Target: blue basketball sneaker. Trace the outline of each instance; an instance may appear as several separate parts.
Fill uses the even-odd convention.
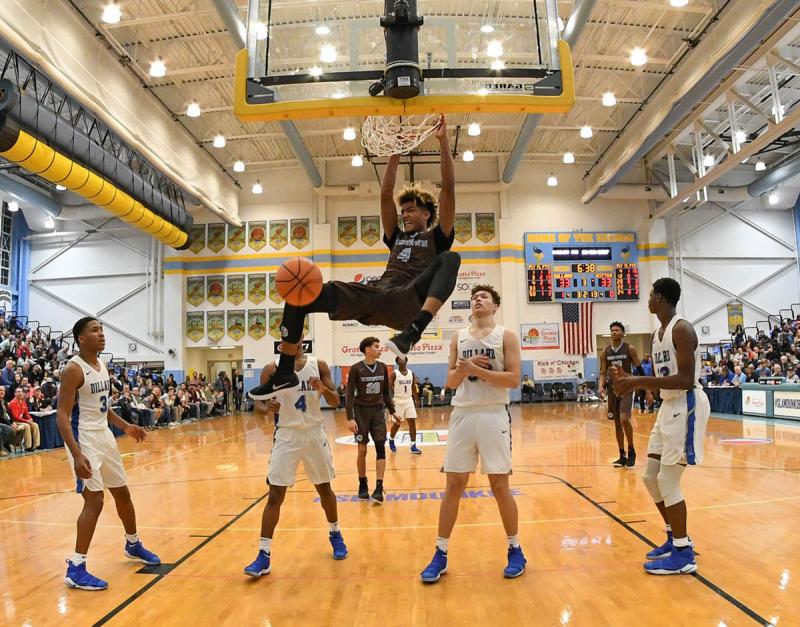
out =
[[[669,557],[673,549],[673,535],[671,531],[667,531],[667,541],[663,544],[647,553],[646,558],[649,560],[657,560]]]
[[[521,547],[509,547],[508,552],[508,564],[503,573],[505,578],[514,578],[523,574],[525,570],[525,565],[527,561],[524,556]]]
[[[340,531],[339,531],[329,533],[329,540],[333,548],[333,558],[336,560],[341,560],[346,558],[348,554],[347,548],[344,542]]]
[[[689,546],[684,549],[678,550],[673,549],[668,557],[658,560],[645,563],[644,568],[647,573],[657,575],[689,574],[693,573],[697,570],[697,566],[694,557],[693,547]]]
[[[270,560],[270,556],[271,555],[260,549],[256,560],[244,569],[244,573],[252,577],[257,578],[265,574],[269,574],[271,569]]]
[[[392,453],[396,453],[397,450],[396,445],[393,438],[388,440],[390,450]]]
[[[441,550],[437,547],[433,558],[430,564],[425,568],[421,574],[421,580],[425,583],[435,583],[441,578],[439,577],[447,572],[447,553]]]
[[[138,561],[148,565],[158,565],[162,562],[158,556],[144,548],[140,540],[139,542],[131,543],[126,541],[124,550],[125,556],[129,559]]]
[[[78,564],[80,565],[73,564],[70,560],[66,560],[68,566],[64,582],[68,587],[77,589],[93,591],[104,590],[108,588],[108,583],[94,576],[87,572],[86,563]]]
[[[416,455],[421,455],[422,451],[416,446],[416,443],[413,443],[410,448],[410,450],[411,454]]]

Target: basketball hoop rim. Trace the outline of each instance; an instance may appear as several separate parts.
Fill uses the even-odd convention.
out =
[[[282,101],[271,103],[249,104],[247,100],[248,53],[246,49],[237,53],[235,67],[234,112],[241,121],[247,122],[318,119],[344,117],[393,116],[446,113],[565,113],[571,110],[576,100],[573,64],[569,45],[561,39],[558,46],[562,83],[562,93],[554,96],[496,94],[479,95],[467,94],[448,96],[420,96],[406,100],[393,99],[384,96],[374,97],[369,96],[335,99],[331,98],[302,101]]]

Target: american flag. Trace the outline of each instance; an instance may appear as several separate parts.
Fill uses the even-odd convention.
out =
[[[562,303],[562,313],[564,337],[564,350],[566,354],[579,355],[594,353],[592,329],[592,322],[593,302],[583,302],[581,303]]]

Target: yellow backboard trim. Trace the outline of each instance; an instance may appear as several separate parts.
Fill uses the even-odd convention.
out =
[[[464,94],[448,96],[420,96],[406,100],[393,99],[385,96],[371,97],[334,98],[254,104],[249,104],[246,99],[247,89],[248,57],[247,49],[237,52],[235,67],[234,111],[238,118],[245,122],[260,122],[307,119],[321,119],[329,117],[363,117],[373,115],[385,116],[436,113],[564,113],[570,111],[575,102],[575,88],[573,67],[570,49],[566,41],[560,40],[558,44],[563,90],[559,96],[548,96],[495,94],[479,95]]]

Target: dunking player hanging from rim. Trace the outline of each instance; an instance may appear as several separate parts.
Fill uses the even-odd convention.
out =
[[[435,136],[439,140],[441,157],[441,189],[438,206],[439,212],[437,225],[437,203],[430,193],[416,186],[402,188],[398,198],[403,226],[398,225],[396,204],[393,195],[399,156],[390,156],[381,187],[381,218],[384,231],[384,241],[391,251],[385,271],[379,279],[366,284],[332,281],[325,283],[318,298],[308,305],[300,307],[285,304],[281,326],[282,338],[280,360],[275,374],[265,383],[251,390],[250,396],[257,400],[269,399],[279,391],[293,389],[300,384],[293,368],[306,314],[326,311],[331,320],[355,320],[368,325],[383,325],[403,330],[387,341],[387,347],[398,355],[405,355],[420,338],[422,333],[455,288],[461,257],[450,249],[454,240],[455,191],[453,158],[450,152],[445,117],[441,116]]]

